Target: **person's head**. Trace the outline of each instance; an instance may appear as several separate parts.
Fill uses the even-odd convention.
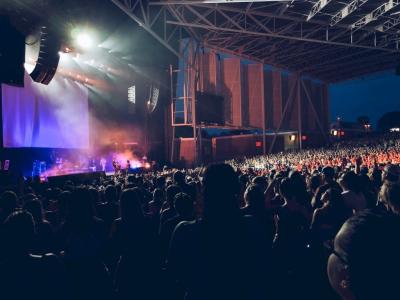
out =
[[[344,300],[365,300],[388,299],[397,299],[399,295],[398,288],[398,278],[400,271],[400,262],[399,258],[400,248],[400,238],[398,234],[400,230],[400,221],[398,217],[393,215],[373,212],[366,210],[355,215],[346,221],[336,236],[334,243],[334,252],[329,257],[327,270],[331,285],[342,298]]]
[[[154,190],[152,195],[152,197],[153,195],[152,200],[157,203],[161,203],[162,205],[164,198],[164,194],[162,189],[158,188],[155,189]]]
[[[297,191],[300,190],[306,190],[306,186],[305,181],[303,176],[300,172],[296,171],[291,171],[289,174],[289,178],[292,182],[293,186]]]
[[[59,215],[62,217],[66,215],[68,203],[70,198],[71,198],[72,193],[69,191],[62,191],[57,198],[57,207]]]
[[[117,191],[116,187],[112,185],[108,185],[105,190],[104,193],[104,197],[106,202],[109,203],[113,203],[117,202]]]
[[[27,202],[34,200],[38,199],[37,198],[37,196],[33,193],[28,193],[24,195],[20,198],[20,201],[22,205],[26,203]]]
[[[229,164],[213,164],[206,167],[203,176],[203,189],[204,211],[204,218],[217,218],[236,214],[239,209],[238,204],[236,199],[240,189],[237,175],[234,170]]]
[[[1,213],[6,216],[7,216],[11,213],[17,208],[18,204],[18,199],[17,195],[13,192],[11,191],[7,191],[3,193],[0,198],[0,213]]]
[[[175,184],[180,185],[184,183],[185,183],[185,177],[184,173],[178,170],[179,171],[175,171],[175,173],[173,175],[173,180]]]
[[[238,177],[239,181],[239,182],[242,188],[246,187],[249,180],[249,176],[246,174],[242,174]]]
[[[90,187],[89,190],[93,204],[96,205],[98,204],[100,199],[99,198],[99,193],[97,189],[93,187]]]
[[[392,212],[398,215],[400,215],[400,183],[396,183],[387,181],[382,186],[379,195],[379,199],[385,206],[387,210]]]
[[[158,176],[156,179],[156,187],[162,189],[165,187],[166,182],[166,178],[163,176]]]
[[[173,208],[174,199],[175,195],[181,192],[181,188],[179,186],[175,185],[170,185],[166,190],[166,199],[171,208],[172,206]]]
[[[356,174],[352,171],[348,171],[348,172],[343,173],[341,177],[340,178],[339,183],[343,190],[358,191],[359,186],[358,185],[358,178]]]
[[[333,181],[335,176],[335,172],[334,168],[330,167],[331,166],[327,166],[322,169],[322,177],[323,181],[328,182],[329,182]]]
[[[194,210],[193,201],[189,195],[185,193],[182,192],[175,195],[174,200],[174,205],[175,209],[179,216],[185,217],[189,217],[193,215]]]
[[[4,223],[3,231],[4,237],[4,242],[3,246],[5,247],[7,255],[16,256],[25,255],[29,255],[30,248],[35,232],[34,225],[34,221],[32,216],[29,212],[23,211],[16,211],[7,217]]]
[[[38,200],[33,200],[26,202],[23,207],[23,209],[29,212],[32,216],[36,225],[37,225],[43,222],[43,208],[41,202]]]
[[[321,176],[318,174],[314,174],[310,179],[309,185],[309,189],[311,192],[315,192],[321,184]]]
[[[128,222],[134,222],[141,221],[144,216],[142,205],[143,199],[143,194],[140,188],[135,188],[127,189],[122,192],[120,202],[120,211],[122,220]]]
[[[380,169],[376,168],[374,168],[371,173],[370,176],[371,179],[375,186],[380,186],[382,183],[382,171]]]
[[[88,189],[84,187],[76,187],[72,192],[71,197],[69,197],[67,204],[67,218],[69,222],[80,224],[83,223],[87,223],[91,221],[94,215],[94,209],[93,204],[90,193]]]
[[[127,178],[127,183],[130,184],[135,184],[136,180],[136,177],[133,175],[129,175]]]
[[[257,176],[252,179],[252,184],[256,184],[256,185],[260,186],[260,187],[264,192],[267,187],[267,178],[266,178],[262,176]]]
[[[399,182],[400,178],[400,169],[399,165],[393,164],[388,164],[384,169],[382,175],[382,181],[395,182]]]
[[[343,197],[342,196],[341,191],[335,188],[330,188],[324,192],[321,197],[321,201],[325,204],[335,208],[342,208],[344,205]]]
[[[285,178],[281,180],[279,187],[279,194],[287,201],[291,200],[294,196],[293,184],[289,178]]]
[[[254,184],[250,184],[247,188],[244,195],[245,201],[247,205],[247,206],[255,208],[262,210],[264,207],[264,193],[262,189],[259,185]]]

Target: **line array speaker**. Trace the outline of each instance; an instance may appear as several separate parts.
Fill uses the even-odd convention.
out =
[[[49,84],[56,72],[60,58],[59,51],[61,47],[61,41],[57,34],[54,30],[49,30],[48,26],[42,26],[41,30],[41,34],[40,49],[38,59],[33,71],[30,75],[33,80],[40,83],[45,84]]]

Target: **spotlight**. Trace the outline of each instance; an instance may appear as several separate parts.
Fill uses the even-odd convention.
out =
[[[81,47],[86,49],[91,47],[93,45],[93,41],[91,37],[86,33],[81,33],[77,35],[76,40],[77,44]]]
[[[292,142],[296,140],[296,135],[292,134],[291,136],[290,134],[290,141],[292,141]]]

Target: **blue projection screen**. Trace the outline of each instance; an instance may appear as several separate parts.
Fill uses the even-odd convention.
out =
[[[32,81],[28,74],[25,72],[25,87],[23,88],[2,84],[2,107],[3,129],[3,147],[32,147],[55,148],[89,148],[89,123],[88,100],[88,89],[83,85],[68,79],[62,77],[56,74],[50,84],[46,86]]]

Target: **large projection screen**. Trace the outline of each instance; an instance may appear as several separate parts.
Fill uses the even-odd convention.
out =
[[[89,123],[88,100],[88,89],[84,85],[60,76],[56,74],[48,86],[31,81],[33,80],[25,72],[25,87],[23,88],[2,84],[3,147],[32,147],[55,148],[69,148],[80,149],[89,147]]]

